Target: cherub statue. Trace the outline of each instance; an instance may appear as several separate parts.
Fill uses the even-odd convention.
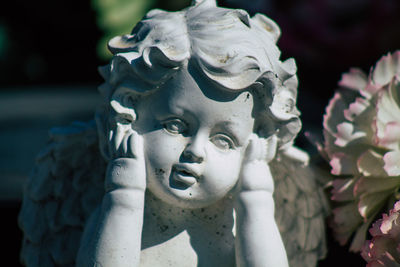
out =
[[[108,44],[114,56],[109,65],[99,70],[106,81],[99,88],[105,104],[96,112],[96,122],[80,123],[50,131],[51,141],[38,158],[38,163],[27,185],[19,220],[24,236],[21,259],[28,266],[273,266],[315,266],[317,260],[325,254],[323,211],[320,192],[310,171],[304,166],[308,155],[293,146],[293,141],[302,126],[296,106],[297,80],[294,60],[280,61],[280,52],[276,45],[280,30],[273,21],[259,14],[251,18],[245,11],[217,7],[214,0],[196,1],[189,7],[179,12],[151,11],[134,28],[132,34],[114,38]]]

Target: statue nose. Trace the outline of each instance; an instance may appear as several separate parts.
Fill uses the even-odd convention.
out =
[[[200,156],[197,155],[197,154],[190,152],[192,151],[185,150],[184,153],[185,158],[186,158],[196,163],[200,163],[204,161],[204,157]]]
[[[183,152],[184,157],[191,161],[196,163],[200,163],[204,161],[205,157],[204,145],[202,143],[199,139],[200,138],[197,138],[188,144]]]

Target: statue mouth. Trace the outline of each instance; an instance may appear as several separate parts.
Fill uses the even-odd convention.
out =
[[[172,177],[174,181],[185,185],[188,186],[190,186],[196,183],[197,183],[199,175],[198,177],[198,175],[195,171],[191,169],[181,165],[175,165],[173,169],[173,173]]]

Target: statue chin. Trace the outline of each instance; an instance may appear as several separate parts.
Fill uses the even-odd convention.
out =
[[[201,192],[196,192],[196,190],[191,188],[186,188],[181,185],[174,186],[167,188],[161,188],[158,186],[153,186],[148,183],[148,189],[150,193],[154,196],[160,201],[164,202],[169,205],[174,207],[186,209],[196,209],[205,208],[216,204],[223,199],[229,194],[222,192],[217,196],[210,198],[207,193]]]

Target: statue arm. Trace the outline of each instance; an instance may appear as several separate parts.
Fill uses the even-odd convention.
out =
[[[266,161],[257,154],[256,147],[262,147],[255,140],[251,140],[246,152],[247,156],[243,165],[240,179],[240,191],[237,196],[235,201],[236,221],[236,237],[235,241],[236,257],[236,263],[238,267],[245,266],[271,266],[288,267],[288,262],[285,249],[274,216],[274,205],[273,192],[274,190],[273,179]]]
[[[145,168],[143,151],[137,151],[133,154],[136,158],[119,158],[110,161],[106,174],[105,185],[106,191],[101,204],[93,214],[87,224],[82,238],[77,260],[77,266],[101,266],[105,267],[110,266],[139,266],[140,258],[144,203],[144,194],[146,186]],[[142,139],[135,133],[135,147],[142,147]]]

